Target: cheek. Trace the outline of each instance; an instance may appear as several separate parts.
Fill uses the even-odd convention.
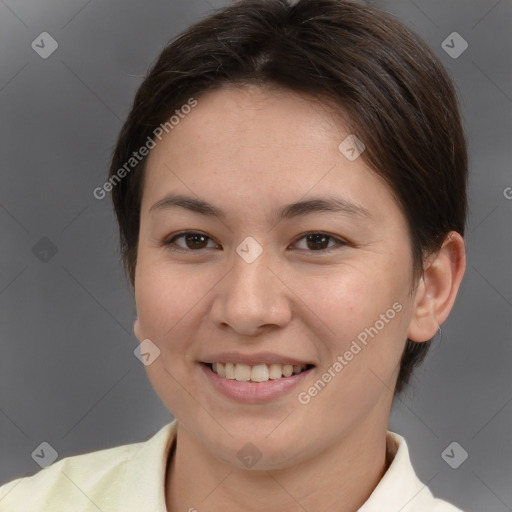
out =
[[[303,280],[296,279],[294,283],[301,283],[300,289],[294,289],[305,305],[302,319],[309,318],[312,323],[308,327],[316,336],[316,343],[322,359],[322,371],[330,371],[337,375],[336,383],[331,389],[332,393],[336,387],[338,399],[343,396],[348,401],[350,396],[358,396],[361,389],[371,387],[370,382],[374,382],[376,393],[383,385],[382,380],[392,386],[406,338],[407,316],[410,312],[408,293],[409,282],[403,274],[386,266],[379,268],[369,265],[346,267],[325,275]],[[339,357],[343,359],[340,366],[333,368]]]
[[[308,276],[305,280],[304,276],[294,278],[294,291],[301,299],[305,306],[309,307],[330,330],[333,337],[345,334],[354,334],[379,320],[380,315],[386,312],[396,302],[403,304],[407,296],[408,284],[402,275],[378,270],[371,270],[370,265],[361,265],[360,267],[342,268],[335,270],[331,269],[323,275]]]
[[[190,397],[182,391],[191,368],[187,365],[187,356],[190,334],[194,332],[194,319],[197,320],[194,304],[200,305],[198,293],[193,291],[200,289],[199,283],[190,279],[182,273],[165,268],[157,262],[151,262],[142,256],[138,262],[135,292],[136,304],[141,336],[154,342],[160,350],[160,355],[152,364],[145,367],[148,378],[159,397],[174,416],[182,417],[183,412],[190,409]]]
[[[140,335],[144,338],[148,338],[158,346],[161,352],[159,363],[163,363],[167,368],[172,360],[170,354],[182,350],[185,343],[188,316],[195,301],[193,291],[197,286],[180,276],[175,272],[171,272],[159,265],[141,257],[138,264],[135,287],[135,296]],[[154,368],[147,367],[149,374]]]
[[[147,251],[141,248],[138,259],[135,286],[135,297],[138,316],[142,327],[149,333],[160,336],[180,321],[191,306],[191,302],[197,293],[193,290],[198,290],[197,283],[180,269],[166,264],[158,251]]]

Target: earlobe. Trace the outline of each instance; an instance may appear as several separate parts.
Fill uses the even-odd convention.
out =
[[[412,314],[407,336],[413,341],[422,342],[433,338],[443,322],[445,321],[453,307],[466,267],[465,246],[464,240],[460,234],[452,231],[448,233],[439,251],[429,259],[423,275],[416,290]]]

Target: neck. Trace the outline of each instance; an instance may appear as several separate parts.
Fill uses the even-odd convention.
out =
[[[387,424],[380,424],[378,429],[374,420],[359,425],[328,449],[292,467],[278,470],[241,470],[212,458],[198,442],[178,423],[175,449],[169,461],[166,479],[166,499],[168,512],[188,511],[193,512],[221,512],[275,510],[286,512],[301,510],[356,512],[369,497],[386,471],[389,463],[386,459],[386,438]]]

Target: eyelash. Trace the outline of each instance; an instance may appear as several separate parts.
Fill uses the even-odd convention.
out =
[[[183,231],[163,241],[160,245],[169,250],[175,252],[201,252],[208,248],[192,249],[184,248],[173,245],[175,240],[176,240],[190,234],[203,236],[209,240],[213,240],[209,236],[197,231]],[[298,241],[312,235],[322,235],[338,242],[336,245],[325,249],[314,250],[300,249],[312,253],[326,254],[345,246],[350,246],[350,243],[327,233],[313,231],[304,234],[296,241]]]

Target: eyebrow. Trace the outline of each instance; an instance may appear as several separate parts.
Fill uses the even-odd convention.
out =
[[[333,212],[365,219],[369,219],[372,217],[369,211],[361,205],[354,203],[342,198],[329,196],[327,197],[317,197],[292,203],[279,208],[270,217],[274,221],[286,220],[315,213],[324,212]],[[180,194],[169,194],[150,207],[149,214],[158,211],[168,210],[177,207],[179,207],[205,216],[218,218],[220,220],[225,220],[227,216],[225,212],[216,206],[202,199]]]

